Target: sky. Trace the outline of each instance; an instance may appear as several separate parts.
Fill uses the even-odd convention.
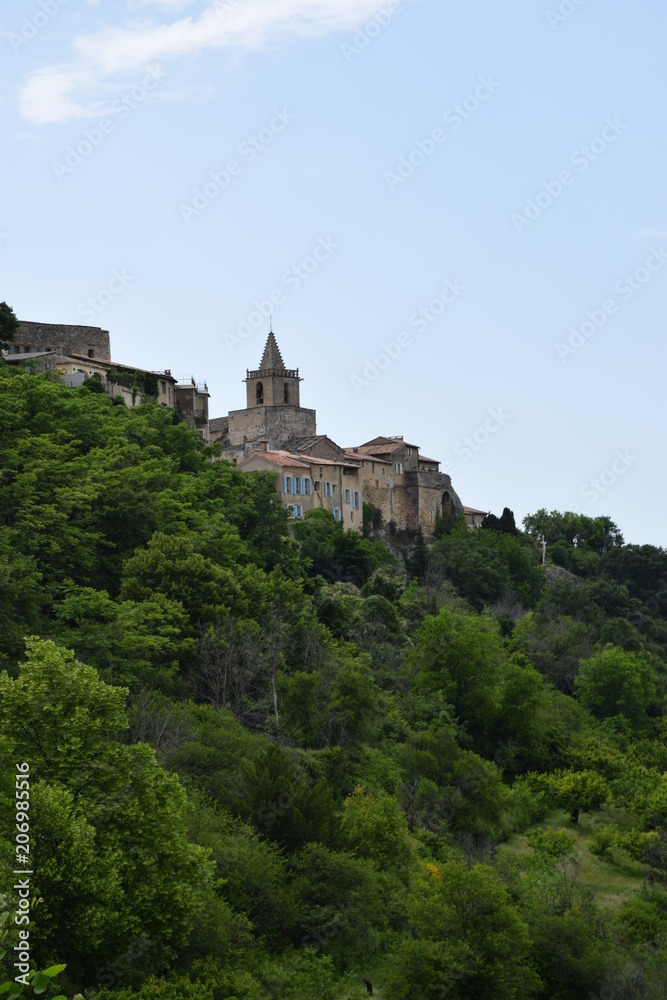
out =
[[[612,517],[629,543],[665,545],[665,321],[667,298],[667,226],[665,60],[667,9],[659,0],[536,0],[447,2],[431,0],[19,0],[2,8],[2,177],[0,294],[23,320],[100,326],[111,332],[112,359],[209,383],[211,417],[245,406],[244,372],[258,366],[271,319],[286,365],[300,368],[302,405],[317,409],[318,431],[349,447],[381,435],[402,435],[448,471],[463,504],[500,514],[509,505],[518,520],[542,507]]]

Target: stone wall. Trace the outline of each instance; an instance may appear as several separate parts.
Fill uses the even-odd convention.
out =
[[[257,406],[242,410],[230,411],[228,417],[229,446],[233,448],[243,447],[245,443],[258,442],[264,440],[268,441],[268,446],[271,450],[285,448],[290,439],[316,435],[316,410],[284,405],[275,407]]]
[[[15,333],[13,349],[13,353],[27,353],[38,350],[57,350],[63,355],[76,355],[105,360],[111,360],[109,331],[94,327],[71,325],[51,324],[21,321]]]

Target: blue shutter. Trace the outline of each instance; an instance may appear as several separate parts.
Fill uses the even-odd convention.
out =
[[[307,491],[306,490],[306,481],[304,477],[302,477],[300,481],[301,495],[306,495]]]
[[[290,492],[290,477],[286,476],[284,476],[284,484],[283,489],[285,494],[289,494]]]

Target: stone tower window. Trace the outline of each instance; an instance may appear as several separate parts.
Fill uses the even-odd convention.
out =
[[[94,349],[88,349],[88,356],[89,358],[93,358],[94,356]]]
[[[256,388],[256,404],[263,404],[264,400],[263,382],[258,382]]]
[[[287,382],[285,382],[284,385],[284,403],[287,404],[289,403],[289,387]]]

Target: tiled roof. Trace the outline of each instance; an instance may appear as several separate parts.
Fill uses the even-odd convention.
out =
[[[242,466],[251,459],[261,459],[282,467],[309,468],[309,464],[304,458],[282,450],[270,451],[253,450],[246,459],[238,464]]]
[[[120,369],[126,370],[130,372],[134,371],[153,374],[164,380],[176,383],[177,379],[163,371],[156,371],[140,368],[133,364],[126,364],[116,361],[95,357],[89,357],[75,354],[71,354],[69,358],[79,361],[98,366],[107,368],[111,370]]]
[[[9,362],[16,361],[21,361],[48,356],[56,356],[61,359],[64,356],[58,355],[53,351],[33,351],[26,353],[18,353],[3,355],[4,360]]]
[[[274,369],[282,371],[286,368],[274,334],[271,330],[268,336],[261,362],[259,368],[262,371]]]
[[[379,436],[359,446],[359,450],[364,449],[373,450],[377,448],[385,450],[394,450],[402,446],[411,447],[418,450],[418,445],[407,442],[401,437],[395,437]]]
[[[427,462],[433,464],[440,464],[440,461],[432,458],[427,457],[423,455],[419,454],[418,459],[421,462]]]
[[[360,449],[355,447],[353,448],[345,448],[345,456],[355,462],[374,461],[380,464],[391,465],[392,463],[385,459],[380,458],[376,455],[364,452]]]
[[[464,514],[481,514],[485,516],[488,514],[488,511],[483,511],[471,507],[465,506],[463,508]]]
[[[220,417],[209,420],[209,428],[211,432],[224,431],[228,426],[228,417]]]
[[[347,461],[326,459],[288,451],[279,449],[266,451],[254,449],[245,461],[251,458],[263,458],[277,465],[308,468],[313,465],[333,467],[341,465],[359,467],[359,465]]]

